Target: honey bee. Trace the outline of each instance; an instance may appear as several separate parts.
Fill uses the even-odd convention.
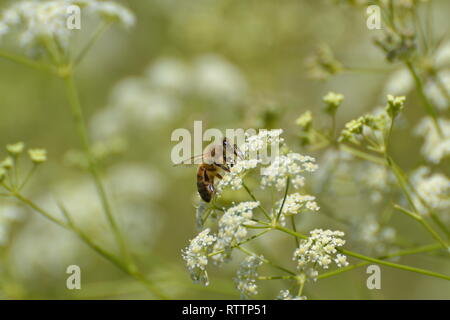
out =
[[[241,152],[235,144],[232,145],[228,139],[224,137],[221,144],[210,145],[203,154],[192,157],[176,165],[181,165],[186,164],[187,161],[195,163],[195,161],[201,159],[201,162],[198,167],[197,174],[197,190],[202,200],[208,203],[211,201],[215,193],[214,183],[215,179],[222,179],[221,171],[229,172],[234,163],[236,157],[242,159],[243,157]]]

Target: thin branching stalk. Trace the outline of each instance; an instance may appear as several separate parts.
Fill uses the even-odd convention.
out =
[[[131,268],[120,259],[94,242],[87,234],[76,226],[65,209],[61,206],[62,211],[67,220],[67,223],[61,221],[19,193],[12,192],[13,196],[40,214],[47,219],[68,230],[73,232],[78,235],[79,238],[92,249],[126,273],[145,285],[149,290],[152,293],[157,297],[161,299],[168,299],[168,297],[148,279],[137,270],[135,268]]]
[[[398,269],[417,273],[447,280],[450,280],[450,276],[427,270],[408,266],[394,263],[375,258],[370,257],[354,252],[348,250],[342,249],[337,248],[338,251],[346,255],[351,256],[358,259],[376,263]],[[307,239],[306,236],[288,229],[281,226],[277,226],[273,229],[279,230],[288,234],[293,235],[301,239]]]
[[[425,93],[422,82],[414,66],[410,61],[406,61],[405,64],[415,82],[416,87],[423,104],[426,111],[431,117],[438,133],[442,136],[442,130],[440,127],[438,120],[438,116],[435,108]]]
[[[131,256],[124,239],[113,215],[109,200],[106,193],[105,188],[101,180],[99,171],[97,167],[96,161],[92,153],[83,116],[82,110],[78,94],[73,77],[73,70],[69,68],[64,79],[70,104],[72,115],[75,123],[76,129],[89,164],[88,168],[92,176],[102,204],[105,214],[114,234],[122,253],[130,267],[135,268]]]
[[[278,222],[282,212],[288,193],[290,184],[290,178],[288,177],[286,182],[286,186],[285,191],[281,205],[277,215],[276,218],[275,222]]]
[[[417,221],[424,226],[425,229],[442,245],[444,249],[450,249],[449,246],[440,236],[428,223],[421,215],[412,212],[398,205],[394,205],[394,208],[398,209],[401,212],[412,218]]]

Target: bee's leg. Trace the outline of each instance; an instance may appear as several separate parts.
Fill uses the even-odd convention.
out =
[[[228,166],[229,165],[221,164],[215,164],[218,166],[222,169],[226,171],[226,172],[230,172],[230,170]]]
[[[240,149],[238,147],[236,143],[234,145],[234,153],[239,159],[244,160],[244,155]]]
[[[218,173],[216,173],[216,177],[221,180],[222,179],[224,178]]]

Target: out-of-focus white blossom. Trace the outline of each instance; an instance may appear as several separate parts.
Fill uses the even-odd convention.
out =
[[[201,95],[205,95],[209,98],[213,99],[218,102],[230,101],[233,102],[240,100],[244,97],[247,89],[247,84],[239,69],[218,55],[209,54],[198,57],[194,64],[193,80],[197,90]]]
[[[435,53],[434,60],[435,58],[435,65],[437,68],[441,68],[448,67],[450,64],[450,41],[446,41],[440,45],[438,49]]]
[[[435,106],[441,110],[445,110],[449,108],[449,103],[445,95],[442,90],[439,86],[434,79],[429,81],[425,87],[425,91],[427,95],[431,100]],[[447,94],[450,95],[450,71],[445,70],[440,72],[436,74],[437,81],[440,81],[444,90],[446,90]]]
[[[112,190],[117,197],[136,199],[147,199],[151,198],[155,199],[164,193],[165,187],[166,185],[162,176],[153,168],[144,165],[126,162],[116,165],[109,169],[107,177],[107,180],[111,186]]]
[[[411,183],[418,195],[413,194],[413,200],[416,207],[421,214],[429,214],[429,209],[440,212],[447,212],[450,208],[450,180],[446,175],[439,173],[431,173],[430,169],[426,167],[419,167],[411,176]]]
[[[253,215],[253,210],[261,204],[258,202],[242,202],[228,209],[219,220],[218,225],[219,228],[217,236],[217,240],[214,246],[214,253],[223,250],[223,253],[217,254],[212,257],[217,263],[221,263],[228,259],[230,256],[233,245],[244,240],[248,234],[247,229],[244,225],[252,225],[256,223],[251,220]]]
[[[0,41],[4,35],[8,33],[9,29],[9,28],[5,23],[0,21]]]
[[[173,58],[160,58],[154,63],[149,66],[147,70],[147,76],[151,85],[166,90],[174,90],[175,92],[184,93],[188,90],[192,84],[191,73],[191,68],[185,63],[181,60]]]
[[[126,27],[132,27],[135,23],[135,16],[131,11],[119,4],[111,1],[87,0],[89,1],[81,1],[88,4],[88,10],[93,13],[99,15],[103,20],[108,21],[118,22],[122,24]],[[72,0],[76,2],[80,0]]]
[[[186,263],[188,269],[190,273],[191,277],[194,282],[199,282],[205,285],[209,285],[208,275],[206,269],[208,262],[208,254],[210,253],[212,245],[216,240],[215,235],[209,235],[210,229],[206,229],[201,232],[193,239],[190,242],[189,246],[182,251],[182,256]]]
[[[93,15],[98,15],[102,20],[109,21],[118,21],[127,26],[133,25],[135,20],[133,14],[127,9],[117,3],[109,1],[85,0],[65,0],[61,1],[51,0],[46,1],[22,1],[16,2],[2,12],[0,16],[0,35],[17,30],[20,32],[20,45],[26,47],[45,47],[45,43],[46,39],[54,39],[58,44],[64,48],[68,47],[69,42],[72,31],[67,26],[67,20],[70,14],[68,10],[72,5],[79,5],[83,11]]]
[[[286,186],[288,177],[296,190],[304,185],[304,178],[302,173],[307,172],[314,172],[318,167],[313,157],[301,155],[297,153],[289,153],[286,155],[280,155],[268,166],[263,168],[261,171],[262,178],[261,183],[262,188],[274,186],[278,190],[283,190]]]
[[[24,216],[23,209],[19,208],[19,207],[7,204],[2,204],[0,207],[0,247],[1,247],[7,244],[10,237],[10,232],[11,228],[14,223],[22,220]]]
[[[384,90],[384,96],[388,94],[397,95],[407,95],[414,87],[414,81],[407,69],[401,69],[396,71],[390,75],[386,82]]]
[[[424,157],[428,160],[433,163],[438,163],[444,158],[448,157],[450,154],[450,120],[443,118],[439,118],[438,122],[441,129],[441,135],[437,130],[435,124],[430,117],[425,117],[419,124],[415,130],[416,134],[422,136],[424,139],[424,143],[421,150]]]
[[[361,182],[367,190],[370,196],[370,200],[376,203],[380,202],[382,200],[383,194],[388,192],[391,188],[395,181],[395,179],[391,171],[385,166],[374,163],[366,162],[360,164],[355,168],[349,168],[349,174],[353,174],[355,176],[355,180]]]
[[[167,123],[180,108],[180,103],[177,98],[163,92],[159,92],[151,87],[146,78],[142,77],[136,77],[134,78],[127,78],[119,82],[113,90],[110,96],[110,105],[96,114],[93,118],[90,124],[90,128],[94,137],[100,139],[110,138],[121,134],[127,128],[132,127],[149,130],[160,127]]]
[[[258,294],[256,282],[258,275],[257,268],[262,265],[264,257],[260,256],[252,255],[245,258],[241,263],[237,272],[237,275],[235,279],[236,288],[241,294],[241,298],[247,299],[251,296]]]
[[[307,277],[316,280],[318,275],[318,267],[321,267],[326,270],[333,261],[339,267],[347,266],[346,256],[338,253],[336,248],[344,245],[346,241],[340,238],[344,236],[344,232],[318,229],[316,229],[310,232],[310,237],[307,239],[301,240],[299,247],[294,251],[293,260],[297,262],[297,267],[300,271],[304,272]]]
[[[390,226],[383,225],[378,221],[379,217],[373,214],[367,214],[352,220],[352,230],[349,234],[355,245],[357,247],[363,252],[369,255],[379,256],[388,254],[395,250],[396,250],[395,242],[396,238],[396,230]]]

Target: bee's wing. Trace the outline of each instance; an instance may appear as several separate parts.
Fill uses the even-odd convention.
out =
[[[228,150],[226,151],[232,151],[230,152],[241,160],[245,159],[243,154],[235,143],[232,146],[231,144],[228,140],[224,140],[227,142],[226,147]]]
[[[241,160],[245,159],[244,158],[244,156],[242,152],[235,143],[233,147],[234,149],[234,154]]]
[[[204,158],[204,154],[200,154],[202,155],[197,155],[184,160],[179,163],[173,165],[174,167],[179,166],[192,166],[197,165],[202,162],[203,158]]]

